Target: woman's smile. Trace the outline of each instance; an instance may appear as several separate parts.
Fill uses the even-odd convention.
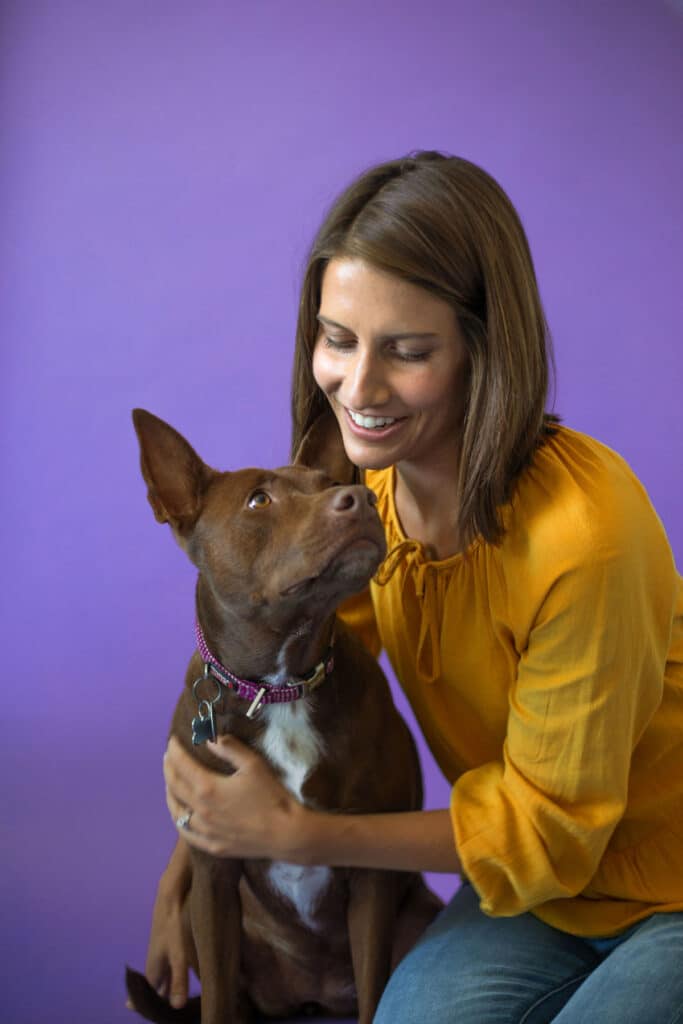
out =
[[[386,440],[390,436],[405,422],[406,417],[395,417],[368,415],[360,414],[348,408],[344,410],[347,414],[349,430],[356,436],[371,441]]]
[[[388,427],[396,423],[398,419],[389,417],[377,417],[369,415],[363,415],[347,408],[348,414],[355,425],[362,428],[376,430]]]

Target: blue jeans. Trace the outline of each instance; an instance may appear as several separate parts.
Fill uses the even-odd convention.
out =
[[[373,1024],[549,1024],[683,1024],[683,913],[656,914],[629,929],[615,941],[601,942],[573,937],[548,926],[529,913],[511,918],[490,918],[480,911],[478,898],[472,887],[465,883],[394,972],[380,1003]]]

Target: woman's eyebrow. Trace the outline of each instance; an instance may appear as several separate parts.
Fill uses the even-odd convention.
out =
[[[327,326],[331,327],[335,327],[342,330],[348,330],[345,326],[335,321],[321,315],[317,313],[317,320],[321,323]]]
[[[378,340],[383,341],[397,341],[413,339],[428,339],[437,337],[437,332],[432,332],[405,331],[407,332],[391,332],[385,333],[379,336]],[[342,330],[349,330],[345,326],[318,313],[317,318],[320,323],[328,327],[333,327]]]

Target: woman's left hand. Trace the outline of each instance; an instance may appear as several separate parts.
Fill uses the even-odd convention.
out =
[[[227,776],[206,769],[184,750],[176,738],[171,737],[164,760],[167,805],[181,836],[192,846],[219,857],[286,859],[291,856],[299,830],[298,819],[304,808],[281,783],[262,756],[230,735],[225,735],[207,747],[215,757],[235,766],[235,774]]]

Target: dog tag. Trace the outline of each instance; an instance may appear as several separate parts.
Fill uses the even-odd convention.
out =
[[[198,715],[192,719],[192,741],[193,745],[200,745],[205,742],[210,741],[215,742],[216,736],[215,722],[212,704],[207,701],[202,701],[199,706],[198,711]]]

